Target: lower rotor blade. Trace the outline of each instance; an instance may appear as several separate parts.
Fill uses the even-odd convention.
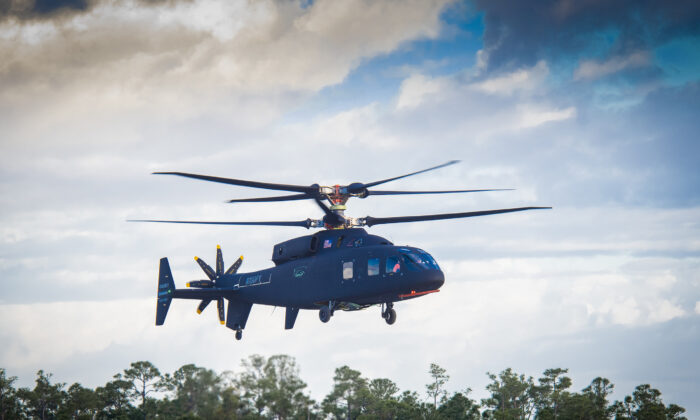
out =
[[[267,221],[245,222],[228,222],[206,221],[189,221],[167,220],[149,220],[141,219],[139,220],[126,220],[130,222],[167,223],[184,224],[193,224],[216,225],[239,225],[262,226],[296,226],[308,228],[322,226],[322,224],[319,220],[308,219],[300,221]]]
[[[223,273],[224,268],[224,264],[220,245],[217,245],[216,267],[216,277],[219,278]]]
[[[243,260],[243,256],[241,255],[229,268],[225,273],[227,275],[235,274],[241,265]]]
[[[281,196],[271,197],[261,197],[255,198],[235,199],[229,200],[226,202],[231,203],[258,202],[271,202],[288,201],[308,199],[312,199],[313,197],[307,194],[296,194],[292,195]]]
[[[400,223],[422,221],[438,220],[482,216],[497,214],[523,211],[541,209],[551,209],[551,207],[522,207],[518,208],[502,209],[481,211],[457,213],[409,216],[389,217],[378,218],[367,216],[364,220],[364,224],[371,227],[375,225],[382,224]]]
[[[367,191],[368,195],[392,195],[427,194],[436,194],[459,193],[486,192],[493,191],[510,191],[514,189],[473,189],[471,190],[453,190],[431,191],[383,191],[369,190]]]
[[[224,299],[220,296],[217,300],[217,305],[219,320],[221,324],[225,324],[224,305]]]
[[[199,314],[203,313],[202,312],[208,305],[211,301],[211,299],[206,299],[201,301],[197,309],[197,313]]]
[[[203,270],[210,280],[215,281],[216,277],[216,274],[212,268],[205,262],[201,259],[196,256],[194,258],[195,260]]]

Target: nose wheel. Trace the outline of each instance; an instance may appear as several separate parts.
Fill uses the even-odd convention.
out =
[[[384,308],[383,309],[381,314],[382,318],[384,318],[387,324],[391,325],[395,323],[397,317],[396,312],[393,308],[393,303],[389,302],[390,303],[386,303],[386,307]]]
[[[241,340],[242,338],[242,331],[243,330],[240,329],[236,330],[235,336],[236,340]]]

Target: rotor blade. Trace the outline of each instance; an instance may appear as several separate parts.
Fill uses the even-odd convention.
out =
[[[153,174],[175,175],[185,177],[207,181],[256,188],[275,190],[311,193],[318,192],[313,187],[287,184],[268,183],[255,181],[244,180],[203,175],[179,172],[153,172]]]
[[[313,197],[305,193],[301,194],[298,194],[282,196],[270,197],[248,198],[242,199],[234,199],[226,201],[228,203],[259,202],[269,202],[290,201],[297,200],[312,199]]]
[[[140,220],[126,220],[129,222],[139,222],[162,223],[191,224],[220,225],[241,225],[264,226],[296,226],[308,228],[311,227],[321,226],[320,221],[309,219],[298,221],[265,221],[243,222],[228,222],[206,221],[188,221],[166,220],[148,220],[142,219]]]
[[[235,274],[241,265],[243,261],[243,256],[241,255],[229,268],[225,273],[227,275]]]
[[[364,224],[370,227],[376,225],[381,224],[400,223],[422,221],[438,220],[482,216],[505,213],[539,209],[551,209],[551,207],[523,207],[519,208],[503,209],[457,213],[409,216],[389,217],[374,218],[376,217],[367,216],[364,220]]]
[[[367,188],[385,183],[399,179],[411,176],[430,171],[448,166],[459,162],[459,160],[453,160],[443,164],[422,170],[403,175],[391,178],[373,182],[369,183],[364,183],[362,187]]]
[[[368,190],[368,195],[397,195],[420,194],[436,194],[459,193],[484,192],[493,191],[509,191],[514,189],[475,189],[471,190],[453,190],[431,191],[386,191]]]
[[[219,297],[217,300],[218,317],[221,324],[225,324],[224,305],[224,301],[223,297]]]
[[[197,313],[199,314],[203,313],[202,312],[208,305],[211,301],[211,299],[205,299],[201,301],[197,309]]]
[[[224,268],[224,264],[220,245],[217,245],[216,267],[216,277],[219,278],[223,273]]]
[[[211,281],[215,281],[216,277],[216,274],[212,268],[205,262],[201,259],[196,256],[194,258],[195,260],[203,270],[207,276],[208,276]]]

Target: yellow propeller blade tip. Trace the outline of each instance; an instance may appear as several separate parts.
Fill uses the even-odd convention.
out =
[[[221,321],[220,319],[220,324],[223,325],[225,324],[225,321]]]
[[[194,258],[195,261],[199,259],[198,258],[196,255]]]
[[[242,254],[240,257],[240,258],[242,261],[244,257],[243,256]]]
[[[220,249],[221,248],[220,245],[217,244],[217,249]]]
[[[186,284],[186,287],[190,287],[190,283],[188,281]]]
[[[202,311],[198,309],[197,308],[197,313],[200,314],[202,313]]]

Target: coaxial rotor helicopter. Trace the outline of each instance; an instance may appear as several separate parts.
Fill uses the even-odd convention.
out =
[[[293,192],[289,195],[228,200],[229,203],[272,202],[303,200],[314,200],[324,214],[323,218],[292,221],[196,221],[174,220],[129,220],[139,222],[223,225],[287,226],[324,229],[313,234],[287,240],[274,246],[272,258],[275,267],[247,273],[237,273],[243,259],[242,255],[226,271],[221,250],[218,244],[215,270],[200,258],[194,257],[208,279],[190,281],[185,289],[176,289],[167,257],[160,260],[157,297],[156,325],[163,325],[173,298],[201,300],[196,312],[200,313],[216,299],[220,323],[235,331],[236,340],[240,340],[253,304],[285,307],[285,329],[292,329],[300,309],[316,310],[322,322],[327,323],[337,310],[354,311],[380,304],[382,318],[390,325],[397,321],[394,303],[437,292],[444,283],[444,275],[434,258],[424,250],[410,246],[397,246],[385,238],[367,233],[364,226],[473,217],[540,209],[551,209],[551,207],[524,207],[466,212],[407,216],[353,218],[345,215],[347,201],[351,198],[366,198],[373,195],[409,195],[465,193],[508,190],[504,189],[477,189],[425,191],[374,190],[375,186],[452,165],[459,161],[453,160],[443,164],[407,174],[372,182],[330,186],[280,184],[178,172],[153,172],[160,175],[173,175],[207,181],[254,188]],[[224,300],[228,301],[227,311]]]

